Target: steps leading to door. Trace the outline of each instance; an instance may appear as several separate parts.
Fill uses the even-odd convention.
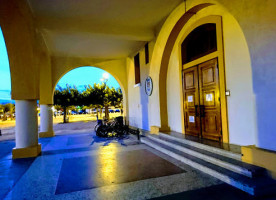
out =
[[[252,195],[260,196],[269,194],[275,192],[272,188],[276,188],[276,181],[267,176],[266,170],[263,168],[245,163],[240,161],[241,155],[236,153],[212,147],[202,144],[168,135],[160,133],[159,135],[151,135],[149,134],[141,138],[141,142],[174,158],[203,172],[215,177],[222,181],[242,190]]]
[[[181,142],[181,143],[196,147],[197,148],[220,155],[231,158],[241,161],[241,159],[242,155],[239,153],[233,153],[233,152],[218,148],[215,148],[211,146],[204,144],[185,139],[172,136],[167,134],[161,133],[159,133],[159,135],[160,137],[170,139],[174,141]]]

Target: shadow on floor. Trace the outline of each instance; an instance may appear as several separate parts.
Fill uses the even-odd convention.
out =
[[[262,197],[260,198],[254,197],[246,193],[227,184],[219,184],[221,185],[216,185],[204,188],[193,190],[183,192],[175,194],[165,196],[156,198],[151,199],[153,200],[204,200],[255,200],[275,200],[276,198],[276,197]]]

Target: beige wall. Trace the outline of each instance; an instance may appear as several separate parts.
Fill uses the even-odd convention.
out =
[[[229,1],[225,0],[213,1],[194,0],[187,2],[187,10],[201,3],[211,3],[215,5],[206,7],[200,11],[188,21],[181,33],[184,34],[185,30],[189,25],[202,17],[210,15],[218,15],[222,16],[223,22],[223,32],[225,69],[226,79],[226,89],[231,91],[231,96],[227,98],[228,122],[230,143],[241,144],[241,145],[254,144],[262,148],[275,150],[276,146],[270,141],[275,141],[275,132],[276,126],[273,120],[276,107],[275,95],[276,67],[275,53],[276,49],[275,36],[275,10],[276,2],[272,0],[263,1],[261,5],[259,1]],[[172,12],[163,25],[157,36],[150,65],[149,74],[153,80],[154,88],[152,96],[148,98],[149,122],[149,126],[161,126],[160,117],[160,96],[158,88],[159,82],[165,79],[159,80],[160,67],[165,46],[171,32],[178,19],[184,14],[184,5],[182,4]],[[170,56],[170,60],[167,75],[167,100],[169,125],[172,130],[183,132],[181,97],[181,77],[179,67],[179,57],[176,47]],[[141,103],[140,91],[135,88],[129,87],[129,92],[133,98],[134,102],[129,101],[130,106],[138,114],[142,112],[137,109]],[[131,82],[134,72],[130,68],[129,75],[129,83],[133,85]],[[141,121],[139,114],[133,121]],[[180,42],[181,35],[179,35],[178,42]],[[132,96],[136,94],[137,99]]]
[[[39,99],[39,70],[40,56],[42,52],[47,53],[46,49],[35,30],[33,22],[32,16],[28,7],[23,1],[5,0],[1,0],[0,3],[1,7],[0,12],[0,25],[2,29],[5,40],[8,53],[11,75],[12,99]]]
[[[148,76],[150,68],[150,61],[147,65],[145,62],[145,48],[142,48],[142,49],[133,56],[129,57],[128,60],[127,64],[128,70],[127,72],[128,76],[128,88],[129,94],[128,92],[129,112],[129,122],[131,126],[135,126],[143,129],[148,130],[150,129],[150,122],[149,103],[149,99],[153,96],[150,96],[146,95],[145,90],[145,81]],[[134,61],[134,56],[138,53],[139,53],[140,67],[140,84],[136,85],[135,84]],[[149,43],[149,60],[151,61],[152,57],[152,53],[154,45],[153,41]],[[158,85],[153,85],[154,89],[158,89]]]
[[[167,92],[169,121],[169,125],[173,131],[184,132],[184,125],[182,107],[181,73],[181,69],[180,46],[184,39],[183,35],[191,30],[191,26],[199,20],[207,16],[215,15],[222,16],[224,47],[225,63],[226,89],[231,91],[231,96],[227,97],[228,122],[228,127],[230,135],[229,139],[230,143],[244,145],[255,144],[256,125],[255,112],[255,101],[253,92],[251,64],[247,45],[243,34],[236,20],[224,9],[220,6],[211,6],[199,12],[189,20],[183,28],[178,37],[171,55],[168,69],[167,84]]]
[[[41,62],[39,63],[40,69],[40,79],[39,86],[40,94],[39,103],[42,104],[53,104],[52,91],[53,86],[52,85],[52,75],[51,58],[46,54],[42,54],[41,57]]]

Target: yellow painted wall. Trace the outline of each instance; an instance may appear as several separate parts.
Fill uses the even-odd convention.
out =
[[[187,10],[202,3],[211,3],[215,6],[208,6],[197,13],[188,23],[194,22],[201,17],[215,14],[223,17],[223,34],[225,58],[226,82],[226,89],[231,90],[231,96],[227,97],[229,122],[230,143],[243,144],[256,144],[260,147],[268,149],[276,149],[275,145],[270,141],[275,141],[275,135],[273,131],[276,129],[275,124],[273,121],[276,107],[275,86],[276,75],[275,71],[276,61],[273,57],[275,50],[275,22],[275,11],[276,2],[271,0],[264,1],[260,6],[260,1],[232,1],[222,0],[214,1],[192,0],[187,2]],[[152,77],[154,86],[159,85],[159,76],[162,57],[163,52],[170,33],[177,21],[184,13],[184,5],[182,4],[172,12],[165,22],[157,36],[152,55],[149,74]],[[178,131],[182,130],[179,120],[181,116],[180,98],[179,94],[180,88],[179,82],[180,76],[176,76],[179,69],[177,65],[177,55],[173,54],[170,59],[168,78],[167,92],[169,116],[169,126],[174,130]],[[160,117],[160,105],[159,92],[158,88],[154,87],[153,93],[149,100],[149,122],[150,126],[161,126]],[[129,88],[129,90],[136,90]]]
[[[254,147],[256,146],[250,145],[252,146],[245,146],[241,148],[242,157],[242,161],[252,164],[260,166],[265,168],[269,170],[274,178],[276,178],[276,152],[268,151],[258,148]]]
[[[52,75],[51,58],[46,54],[42,54],[41,57],[41,63],[39,64],[40,68],[40,80],[39,84],[40,96],[39,103],[42,104],[53,104],[52,91],[53,86],[52,85]]]
[[[199,12],[189,20],[183,28],[178,37],[171,55],[168,69],[167,82],[168,116],[169,114],[169,125],[172,130],[180,132],[184,132],[183,110],[182,99],[181,63],[180,46],[184,39],[184,35],[191,31],[194,23],[207,16],[217,15],[222,17],[225,61],[226,85],[226,89],[231,91],[231,96],[227,97],[228,125],[230,134],[229,141],[235,144],[244,145],[255,144],[256,125],[255,112],[255,102],[252,83],[252,74],[248,49],[244,36],[236,20],[221,6],[214,5],[206,8]]]
[[[151,76],[154,85],[152,95],[149,100],[149,120],[150,126],[155,126],[159,127],[161,126],[160,119],[160,113],[159,92],[159,73],[161,64],[161,60],[164,50],[167,41],[171,31],[178,20],[182,15],[184,13],[181,11],[185,10],[184,4],[182,4],[174,10],[168,17],[164,23],[163,27],[160,30],[160,32],[156,33],[157,37],[155,42],[154,43],[154,44],[150,66],[149,76]]]
[[[2,0],[0,2],[1,7],[0,12],[0,25],[2,29],[4,36],[8,53],[11,73],[12,93],[12,99],[39,99],[39,67],[38,65],[40,57],[39,54],[45,50],[41,43],[40,39],[35,30],[33,22],[31,13],[26,2],[22,1],[16,1],[12,0],[8,1]]]

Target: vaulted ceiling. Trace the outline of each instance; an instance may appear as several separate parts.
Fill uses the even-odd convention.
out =
[[[169,14],[183,1],[181,0],[47,0],[43,1],[31,0],[27,0],[34,17],[36,27],[42,34],[46,44],[51,54],[55,56],[86,57],[108,59],[120,58],[128,56],[136,52],[148,41],[152,40],[155,36],[157,27],[161,25]]]

